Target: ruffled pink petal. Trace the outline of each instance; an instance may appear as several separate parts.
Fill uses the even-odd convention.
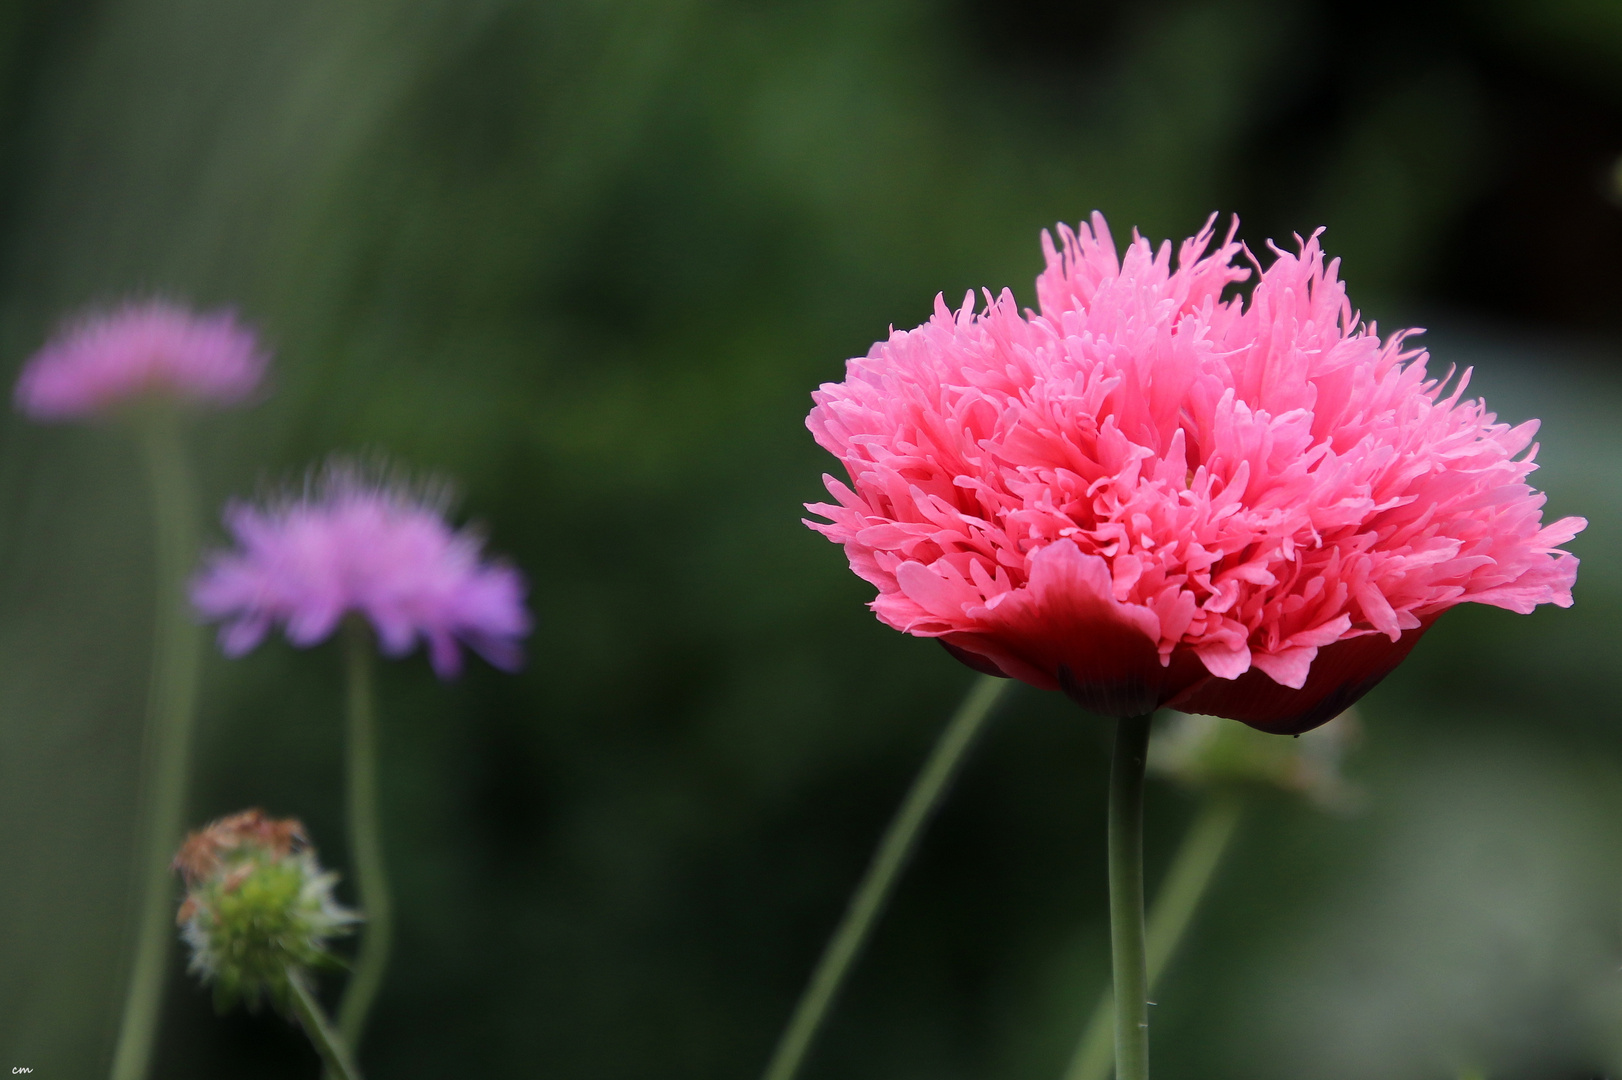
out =
[[[1543,603],[1569,604],[1578,561],[1561,548],[1585,526],[1577,517],[1542,525],[1543,496],[1530,487],[1536,422],[1509,427],[1464,393],[1469,376],[1433,378],[1407,332],[1384,338],[1360,323],[1317,233],[1275,256],[1248,297],[1223,295],[1252,272],[1232,230],[1219,243],[1213,221],[1176,250],[1135,236],[1120,252],[1097,214],[1085,226],[1042,238],[1048,266],[1037,281],[1038,312],[1021,311],[1007,292],[950,308],[941,297],[923,326],[893,332],[816,393],[807,428],[843,464],[850,483],[824,478],[833,501],[808,507],[826,521],[810,525],[844,548],[853,571],[875,586],[874,614],[902,632],[935,637],[971,666],[1069,692],[1091,707],[1122,716],[1183,699],[1263,725],[1297,725],[1381,674],[1443,610],[1468,601],[1528,611]]]
[[[1281,686],[1298,690],[1304,688],[1312,663],[1317,657],[1319,649],[1313,645],[1286,648],[1270,653],[1264,652],[1252,654],[1249,662]]]

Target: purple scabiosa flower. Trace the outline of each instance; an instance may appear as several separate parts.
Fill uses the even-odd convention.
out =
[[[284,498],[264,506],[230,503],[223,518],[238,547],[211,554],[191,585],[192,604],[205,620],[223,622],[219,641],[226,655],[239,656],[256,647],[274,625],[281,624],[293,645],[307,647],[328,638],[346,614],[355,613],[371,623],[383,652],[394,657],[411,652],[419,638],[426,642],[432,666],[441,678],[454,677],[461,669],[460,641],[498,667],[511,671],[521,664],[519,640],[530,631],[523,578],[512,566],[482,560],[482,538],[467,530],[455,531],[445,522],[444,497],[337,461],[299,498]]]
[[[25,364],[14,390],[16,408],[35,420],[51,422],[100,417],[147,396],[169,398],[196,405],[227,406],[243,403],[257,390],[269,359],[253,332],[228,311],[200,314],[166,301],[133,302],[115,310],[83,314],[70,322]]]

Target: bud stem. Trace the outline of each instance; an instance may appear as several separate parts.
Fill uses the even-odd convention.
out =
[[[1010,681],[989,676],[978,678],[939,738],[880,842],[863,877],[849,901],[844,916],[828,942],[763,1075],[763,1080],[793,1080],[849,971],[859,955],[900,874],[912,854],[921,833],[942,800],[966,754]]]
[[[313,994],[305,982],[303,972],[290,966],[287,970],[291,1002],[301,1024],[326,1066],[326,1075],[336,1080],[362,1080],[361,1074],[352,1061],[346,1044],[331,1027]]]
[[[196,704],[201,635],[187,608],[186,585],[197,547],[197,512],[192,480],[182,443],[179,416],[157,405],[136,417],[136,430],[151,489],[155,535],[156,582],[154,644],[142,751],[139,802],[140,833],[135,876],[138,901],[134,954],[111,1072],[112,1080],[144,1080],[150,1069],[170,951],[173,947],[173,882],[169,863],[181,838]]]
[[[1149,990],[1153,990],[1198,907],[1233,834],[1241,813],[1241,800],[1233,793],[1221,792],[1207,797],[1188,831],[1161,886],[1147,919],[1147,974]],[[1106,990],[1097,1004],[1065,1074],[1064,1080],[1108,1080],[1114,1061],[1114,1015],[1112,994]]]
[[[1148,1080],[1148,983],[1145,938],[1143,874],[1143,790],[1151,714],[1119,719],[1111,770],[1108,823],[1109,883],[1117,1073],[1118,1080]]]
[[[347,809],[352,860],[365,924],[361,931],[357,963],[340,1005],[338,1027],[345,1044],[358,1053],[369,1011],[381,985],[388,960],[392,934],[392,913],[381,839],[377,772],[376,723],[373,682],[373,654],[375,647],[371,633],[360,617],[351,615],[343,629],[347,681]],[[335,1077],[329,1067],[328,1079]]]

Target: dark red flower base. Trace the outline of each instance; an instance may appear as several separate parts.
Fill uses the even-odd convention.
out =
[[[1015,677],[1044,689],[1058,689],[1089,711],[1112,717],[1142,715],[1162,706],[1237,720],[1265,732],[1294,735],[1319,727],[1358,701],[1396,668],[1435,620],[1405,632],[1396,643],[1378,632],[1340,641],[1321,648],[1301,689],[1282,686],[1255,667],[1231,681],[1211,676],[1190,649],[1175,650],[1168,666],[1162,667],[1149,649],[1134,663],[1108,665],[1113,670],[1080,678],[1068,664],[1059,663],[1051,673],[1010,656],[994,659],[973,646],[985,647],[990,644],[962,634],[937,639],[952,656],[977,672],[1002,677]]]

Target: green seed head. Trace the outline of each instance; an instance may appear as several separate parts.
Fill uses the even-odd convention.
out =
[[[223,819],[192,835],[175,861],[189,885],[179,915],[182,937],[191,950],[190,970],[213,988],[216,1004],[223,1012],[241,1001],[253,1010],[265,997],[282,1010],[288,1007],[290,973],[338,963],[326,947],[331,939],[349,932],[358,918],[332,898],[336,874],[322,871],[296,820],[274,821],[255,810]]]

